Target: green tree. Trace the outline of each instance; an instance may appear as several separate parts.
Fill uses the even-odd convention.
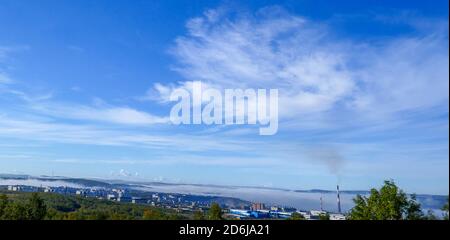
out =
[[[194,220],[205,220],[205,216],[204,216],[203,212],[199,211],[195,211],[194,214]]]
[[[5,209],[3,219],[8,220],[26,220],[28,219],[26,207],[22,204],[15,202],[11,202],[13,203],[9,203]]]
[[[146,209],[145,211],[144,209],[143,218],[145,220],[159,220],[163,219],[163,214],[159,211],[158,211],[151,209]]]
[[[438,220],[438,219],[434,214],[432,210],[428,210],[427,213],[427,214],[424,218],[424,219],[429,220]]]
[[[414,195],[413,193],[408,201],[408,205],[406,207],[406,219],[409,220],[421,220],[426,219],[421,209],[421,207],[420,203],[417,202],[415,193]]]
[[[8,205],[8,197],[4,194],[0,194],[0,219],[4,219],[3,216],[5,215],[5,211]]]
[[[414,194],[409,200],[405,193],[395,185],[396,184],[392,181],[385,181],[383,186],[379,190],[375,189],[372,189],[369,197],[358,195],[354,200],[355,206],[350,212],[349,219],[356,220],[398,220],[407,219],[414,220],[423,219],[423,215],[420,204],[416,200]]]
[[[330,216],[327,212],[326,214],[320,214],[319,216],[319,220],[330,220]]]
[[[442,208],[442,211],[444,211],[444,217],[443,215],[444,220],[449,220],[449,198],[447,198],[447,201]]]
[[[218,203],[212,203],[212,204],[208,212],[208,220],[221,220],[222,218],[222,210]]]
[[[290,220],[305,220],[304,216],[301,214],[297,212],[293,212],[295,213],[292,213],[291,217],[287,219]]]
[[[39,197],[37,193],[33,193],[25,207],[27,216],[26,219],[31,220],[40,220],[44,219],[47,213],[47,208],[43,200]]]

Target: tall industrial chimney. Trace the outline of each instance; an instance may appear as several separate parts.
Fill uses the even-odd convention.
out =
[[[338,209],[338,213],[341,213],[341,209],[340,196],[339,185],[337,185],[337,199]]]
[[[322,195],[321,193],[320,200],[320,210],[323,211],[323,202]]]

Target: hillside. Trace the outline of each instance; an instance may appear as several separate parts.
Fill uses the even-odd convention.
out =
[[[37,193],[40,199],[42,199],[47,209],[47,213],[44,219],[53,220],[155,220],[178,219],[189,219],[194,217],[189,213],[178,213],[174,210],[154,207],[143,205],[139,205],[128,203],[122,203],[76,196],[72,196],[50,193]],[[0,195],[5,194],[8,199],[8,203],[9,207],[4,211],[11,211],[6,219],[24,219],[21,215],[21,209],[27,204],[33,193],[15,192],[14,193],[0,190]]]

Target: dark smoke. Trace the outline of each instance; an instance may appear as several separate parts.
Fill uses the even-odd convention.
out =
[[[315,147],[309,150],[308,154],[312,159],[312,160],[326,165],[330,173],[336,176],[339,180],[342,175],[343,168],[345,164],[345,160],[340,153],[340,151],[334,146],[324,145],[320,145],[322,146]]]

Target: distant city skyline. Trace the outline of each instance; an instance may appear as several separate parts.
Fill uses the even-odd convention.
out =
[[[401,188],[410,193],[449,195],[449,110],[448,1],[344,1],[295,1],[291,0],[237,1],[85,1],[51,0],[33,1],[0,0],[0,137],[0,173],[15,173],[111,179],[143,180],[226,185],[276,187],[290,189],[334,189],[339,182],[341,189],[364,190],[379,186],[387,179],[393,179]],[[174,125],[168,120],[173,103],[169,98],[174,89],[190,90],[196,81],[218,89],[277,89],[279,98],[278,130],[274,136],[259,136],[259,125]]]

